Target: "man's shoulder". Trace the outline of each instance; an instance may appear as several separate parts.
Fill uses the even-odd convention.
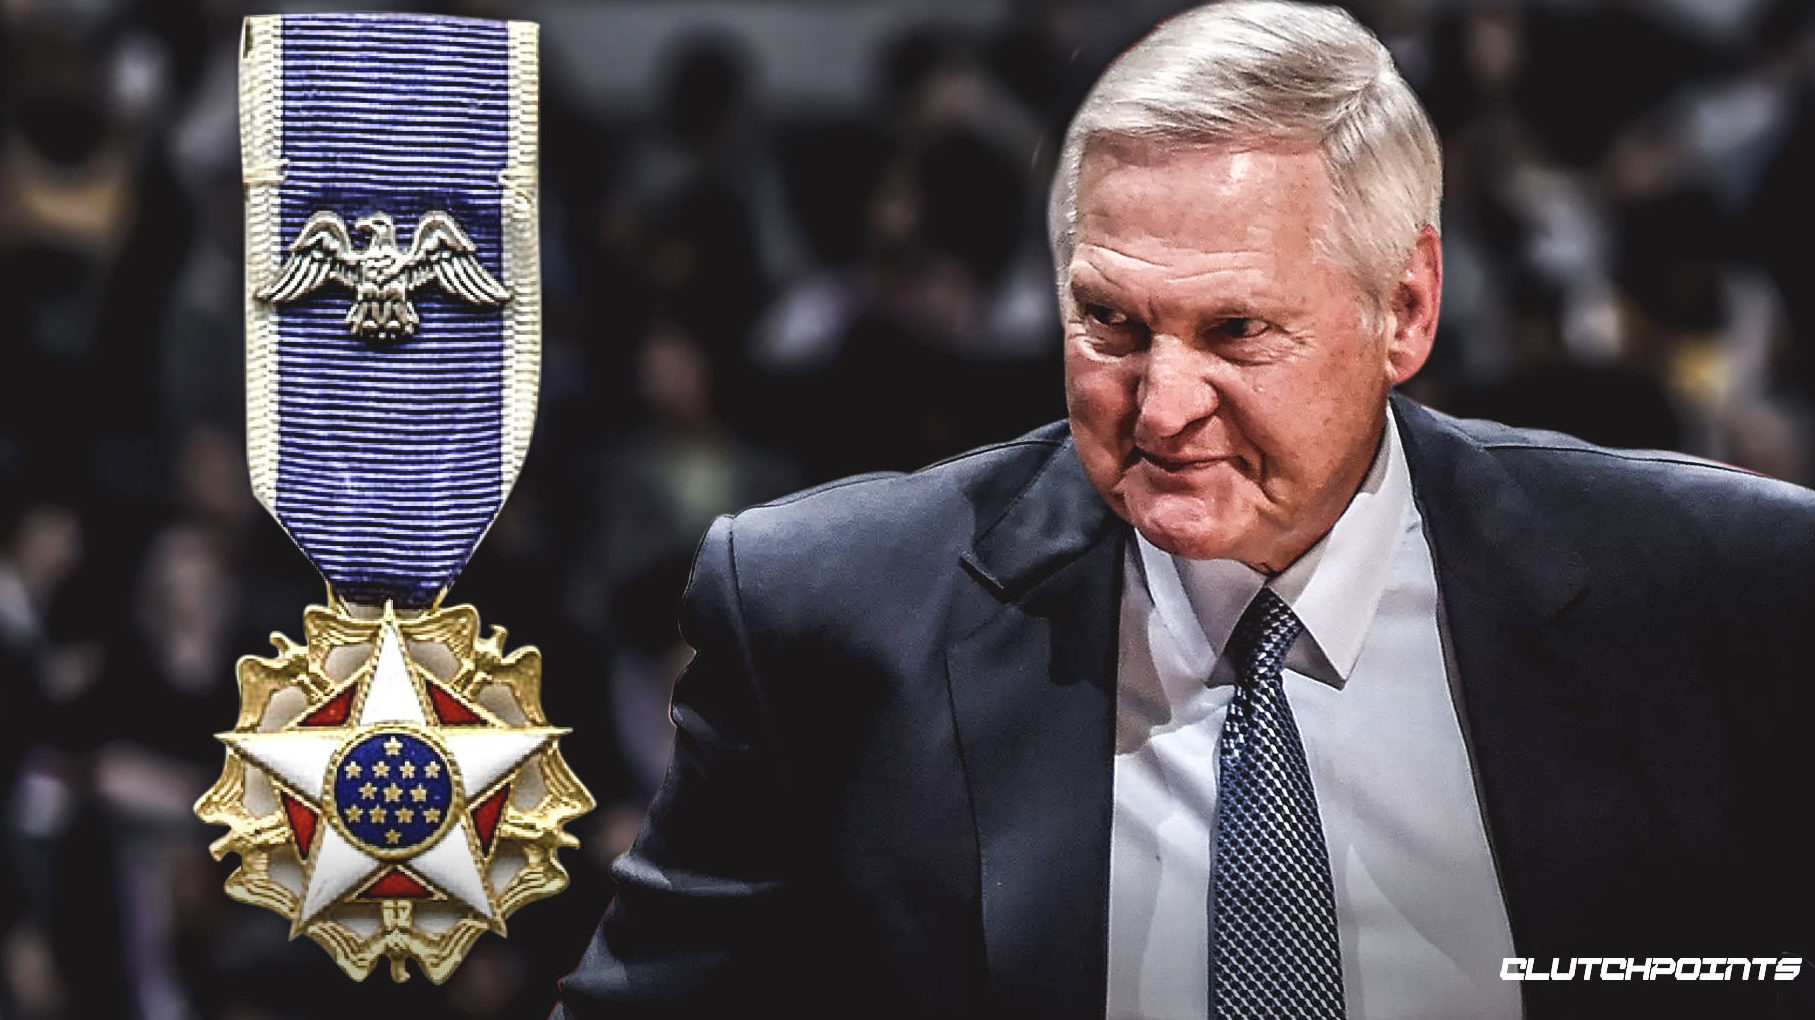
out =
[[[1721,499],[1737,500],[1746,505],[1777,506],[1786,511],[1815,512],[1815,491],[1718,461],[1674,451],[1602,447],[1563,433],[1515,427],[1486,420],[1448,419],[1521,480],[1547,477],[1578,486],[1597,485],[1605,496],[1686,500],[1689,507],[1716,507]]]
[[[868,546],[900,543],[923,533],[967,540],[1001,513],[1055,457],[1072,456],[1066,423],[1057,421],[1019,437],[963,452],[911,472],[874,472],[831,481],[740,511],[731,521],[738,538],[774,542],[791,549]]]
[[[1815,491],[1719,462],[1671,451],[1602,447],[1562,433],[1515,427],[1491,421],[1455,418],[1419,408],[1428,418],[1424,427],[1442,429],[1460,437],[1503,470],[1564,530],[1605,535],[1614,531],[1630,539],[1677,539],[1710,545],[1716,553],[1752,549],[1762,555],[1792,554],[1803,559],[1815,558],[1815,544],[1808,537],[1815,526]]]
[[[950,563],[1027,491],[1032,482],[1061,457],[1074,457],[1069,431],[1062,420],[1006,442],[974,448],[911,472],[874,472],[832,481],[749,508],[723,520],[712,530],[734,545],[739,564],[781,566],[792,572],[850,572],[888,567],[896,575],[906,563]]]

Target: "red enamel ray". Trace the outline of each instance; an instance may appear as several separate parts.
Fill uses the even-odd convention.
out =
[[[469,725],[482,724],[484,720],[437,684],[429,683],[427,687],[433,707],[440,722],[444,725]]]
[[[476,834],[483,850],[489,853],[503,808],[508,799],[510,787],[506,784],[471,811]]]
[[[412,899],[429,898],[433,896],[433,892],[415,879],[399,869],[392,868],[360,893],[361,898],[374,899]]]
[[[306,860],[312,845],[312,838],[319,818],[315,811],[286,794],[282,794],[281,799],[292,829],[299,855]]]
[[[343,724],[350,715],[355,685],[349,684],[343,691],[305,715],[300,721],[300,725],[309,726],[331,726]]]

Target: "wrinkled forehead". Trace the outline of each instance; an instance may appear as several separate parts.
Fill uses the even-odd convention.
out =
[[[1264,245],[1288,256],[1327,258],[1337,204],[1326,161],[1314,146],[1274,143],[1212,142],[1113,136],[1091,140],[1081,157],[1076,207],[1074,258],[1078,249],[1099,243],[1142,244],[1222,250]]]

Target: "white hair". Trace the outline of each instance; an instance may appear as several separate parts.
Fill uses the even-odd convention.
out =
[[[1122,139],[1238,146],[1315,146],[1322,155],[1335,195],[1335,209],[1324,244],[1324,253],[1353,274],[1367,298],[1368,319],[1403,270],[1422,227],[1438,228],[1442,183],[1441,153],[1428,117],[1380,41],[1343,9],[1274,0],[1227,0],[1186,11],[1161,24],[1110,66],[1082,102],[1065,136],[1049,206],[1049,233],[1063,303],[1075,241],[1077,193],[1082,161],[1092,141]]]

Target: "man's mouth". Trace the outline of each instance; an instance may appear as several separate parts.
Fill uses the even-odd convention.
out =
[[[1153,468],[1168,475],[1186,475],[1209,468],[1215,465],[1233,459],[1227,456],[1191,455],[1172,455],[1136,448],[1134,452],[1137,463],[1144,461]]]

